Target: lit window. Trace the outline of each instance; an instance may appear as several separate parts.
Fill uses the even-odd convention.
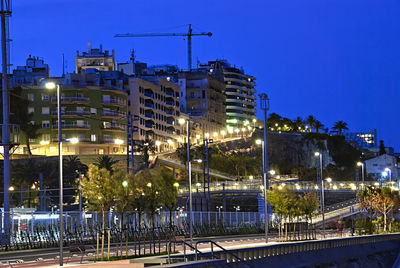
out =
[[[42,121],[42,128],[50,128],[50,122],[46,120],[47,121]]]
[[[50,108],[48,107],[42,107],[42,114],[47,115],[51,114],[50,113]]]
[[[92,142],[96,142],[97,139],[95,134],[92,134],[91,136],[91,140]]]
[[[28,111],[29,115],[30,113],[34,113],[34,107],[28,107]]]

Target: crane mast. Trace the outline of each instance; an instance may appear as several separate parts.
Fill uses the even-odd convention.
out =
[[[180,36],[187,37],[188,47],[188,69],[191,70],[192,68],[192,36],[206,36],[211,37],[213,33],[209,32],[205,32],[193,33],[191,24],[189,24],[188,27],[188,32],[186,33],[157,33],[137,34],[129,34],[131,33],[123,34],[117,34],[113,36],[116,37],[161,37],[176,36]]]

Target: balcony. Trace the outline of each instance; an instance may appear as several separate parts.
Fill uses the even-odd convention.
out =
[[[174,115],[174,113],[175,115],[174,110],[171,110],[167,109],[166,112],[166,114],[170,115]]]
[[[154,99],[154,94],[149,92],[145,92],[144,95],[146,97],[150,97],[148,98]]]
[[[145,123],[145,127],[148,128],[152,129],[153,127],[153,123]]]
[[[145,102],[144,106],[145,104],[145,107],[149,108],[153,108],[154,110],[154,104],[153,103]]]
[[[70,124],[61,124],[61,128],[64,129],[90,129],[90,125],[86,123],[82,124],[72,123],[68,123]],[[53,124],[52,127],[53,129],[57,129],[58,128],[58,124]]]
[[[119,131],[125,131],[125,129],[126,129],[124,125],[115,124],[112,124],[108,125],[104,125],[100,128],[104,130]]]
[[[166,95],[168,95],[174,97],[174,91],[168,90],[166,91]]]
[[[76,111],[71,110],[73,111],[62,111],[61,114],[63,116],[75,116],[90,115],[90,112],[88,111],[82,111],[74,110]],[[58,111],[56,109],[54,112],[53,110],[51,114],[54,116],[57,116],[58,115]]]
[[[154,114],[150,113],[145,113],[145,117],[148,118],[154,119],[155,118]]]
[[[114,111],[103,111],[102,114],[103,117],[125,117],[125,114],[123,113],[118,112]]]
[[[102,104],[111,105],[126,105],[126,102],[124,100],[116,99],[103,99],[102,102]]]
[[[173,106],[175,105],[174,101],[166,100],[166,102],[164,102],[168,105]]]
[[[167,124],[172,125],[174,125],[174,120],[167,119],[167,121],[166,119]]]
[[[61,97],[61,103],[85,103],[89,102],[89,98],[81,96],[72,96],[70,97]],[[57,98],[55,97],[51,98],[52,103],[57,102]]]

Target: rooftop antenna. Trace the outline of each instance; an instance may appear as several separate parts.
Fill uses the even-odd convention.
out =
[[[64,52],[62,55],[62,77],[66,76],[65,75],[65,65]]]

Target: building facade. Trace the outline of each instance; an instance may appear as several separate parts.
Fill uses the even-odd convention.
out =
[[[376,128],[366,132],[344,132],[343,134],[345,137],[346,141],[354,145],[355,146],[366,149],[377,148],[379,144],[378,141],[377,132]]]
[[[61,109],[62,123],[63,150],[63,154],[120,154],[126,152],[126,127],[127,93],[124,87],[128,82],[119,72],[100,72],[88,74],[83,72],[78,74],[67,74],[64,78],[48,79],[42,80],[40,85],[35,86],[27,85],[22,85],[23,95],[31,102],[27,111],[33,114],[33,122],[41,126],[37,138],[30,140],[32,154],[43,155],[58,155],[57,141],[58,129],[56,92],[45,89],[45,82],[54,81],[61,85]],[[28,152],[26,146],[20,145],[23,154]],[[27,144],[22,139],[22,144]]]
[[[135,131],[133,137],[136,142],[142,142],[147,139],[151,139],[155,141],[157,152],[163,152],[173,150],[177,148],[178,144],[178,137],[181,132],[181,128],[178,123],[178,119],[180,115],[179,88],[176,84],[163,78],[155,76],[144,76],[140,78],[135,77],[129,78],[129,112],[133,115],[137,116],[133,123]]]
[[[115,52],[113,49],[111,55],[108,50],[103,51],[101,44],[99,49],[92,49],[90,42],[88,45],[88,52],[84,52],[80,55],[78,50],[76,56],[76,73],[80,73],[82,70],[93,69],[100,71],[115,71]]]
[[[181,111],[189,115],[194,122],[203,131],[203,138],[206,133],[218,133],[226,128],[226,124],[225,91],[225,86],[222,74],[223,72],[211,71],[207,68],[203,68],[201,69],[194,69],[190,71],[184,71],[179,73],[177,82],[180,87],[180,107]]]
[[[226,123],[228,127],[234,128],[246,126],[252,123],[254,119],[256,119],[256,101],[255,77],[245,74],[244,70],[233,67],[225,60],[209,61],[207,66],[212,70],[222,69],[226,90],[225,88],[226,104]]]
[[[26,61],[26,66],[18,66],[13,72],[11,82],[14,84],[37,85],[39,84],[41,79],[48,78],[49,76],[49,68],[48,64],[45,64],[43,59],[41,59],[38,57],[32,57],[30,54]]]
[[[399,179],[399,161],[397,157],[392,155],[386,154],[384,154],[379,156],[369,159],[365,161],[366,173],[369,176],[375,179],[388,179],[397,180]]]

